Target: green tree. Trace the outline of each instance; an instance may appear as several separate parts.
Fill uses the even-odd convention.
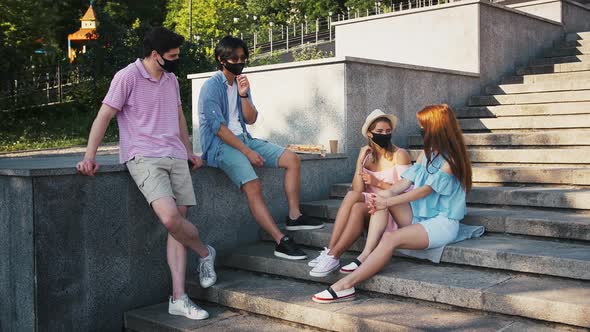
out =
[[[192,0],[192,26],[193,35],[199,35],[204,43],[212,39],[217,40],[225,35],[235,33],[245,26],[246,14],[243,1],[231,0],[222,1],[212,0]],[[188,38],[189,32],[189,4],[190,0],[171,0],[168,4],[166,17],[164,23],[165,26]]]

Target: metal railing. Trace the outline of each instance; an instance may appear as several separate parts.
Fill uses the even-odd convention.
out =
[[[17,74],[15,79],[4,80],[0,81],[0,111],[5,111],[15,110],[27,107],[38,107],[59,104],[66,102],[70,100],[69,96],[75,86],[83,82],[88,82],[93,80],[92,75],[80,66],[66,66],[59,64],[54,66],[38,68],[30,68],[23,72]]]
[[[387,5],[383,2],[371,9],[360,10],[353,8],[348,8],[345,12],[313,20],[305,18],[297,20],[293,20],[284,24],[273,24],[272,22],[262,29],[256,27],[253,32],[245,33],[238,30],[234,31],[234,35],[244,40],[252,51],[258,50],[258,54],[271,53],[278,51],[288,51],[293,48],[299,47],[306,44],[317,44],[327,42],[331,42],[336,38],[334,29],[331,23],[350,20],[362,17],[379,15],[387,13],[398,12],[419,8],[434,6],[458,1],[460,0],[409,0],[396,3],[392,1]],[[217,41],[211,38],[211,48],[214,48]]]

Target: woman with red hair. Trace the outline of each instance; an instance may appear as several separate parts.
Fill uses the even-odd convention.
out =
[[[466,213],[466,194],[471,188],[471,164],[459,125],[453,112],[447,104],[427,106],[416,114],[424,139],[424,149],[413,166],[406,170],[402,175],[402,180],[397,182],[390,188],[377,194],[371,194],[369,201],[369,209],[373,219],[386,219],[389,213],[394,217],[400,229],[395,232],[385,233],[379,244],[360,266],[352,273],[343,278],[324,291],[314,295],[312,299],[320,303],[328,303],[351,299],[355,294],[354,286],[378,273],[390,260],[392,255],[396,249],[412,249],[417,250],[435,248],[439,248],[456,241],[459,231],[459,222]],[[403,193],[413,185],[415,189]]]

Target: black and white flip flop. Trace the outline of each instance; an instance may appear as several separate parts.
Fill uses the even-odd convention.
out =
[[[311,299],[315,302],[324,304],[327,303],[332,303],[352,300],[355,296],[355,289],[354,287],[337,292],[330,287],[329,288],[319,293],[315,294]]]
[[[352,262],[342,267],[340,270],[341,273],[348,274],[354,272],[362,263],[361,261],[355,258]]]

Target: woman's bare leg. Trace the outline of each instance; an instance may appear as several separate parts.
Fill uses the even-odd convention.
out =
[[[353,191],[349,191],[346,195],[338,210],[329,243],[328,248],[333,248],[340,238],[348,222],[349,218],[353,205],[359,202],[364,202],[364,196],[359,192]]]
[[[389,210],[381,210],[372,215],[370,219],[366,242],[363,250],[357,259],[364,262],[369,255],[377,246],[387,226],[389,215]]]
[[[368,206],[363,202],[358,202],[353,205],[347,222],[341,235],[336,243],[330,247],[329,255],[339,258],[361,235],[365,224],[365,218],[368,214]]]

